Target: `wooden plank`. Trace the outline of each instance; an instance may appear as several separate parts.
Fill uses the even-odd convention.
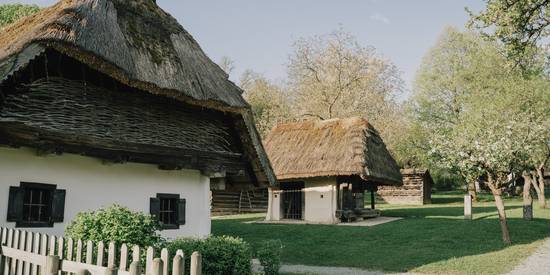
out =
[[[151,275],[163,275],[163,262],[161,259],[157,258],[155,258],[154,260],[153,258],[151,269]]]
[[[129,274],[132,275],[141,275],[140,264],[140,262],[138,261],[133,261],[130,265],[129,270]]]
[[[116,253],[116,248],[114,242],[110,242],[108,246],[108,260],[107,267],[109,268],[113,268],[115,267]]]
[[[169,255],[168,250],[165,248],[164,247],[161,251],[161,259],[163,264],[162,268],[163,268],[162,272],[164,272],[161,274],[168,275],[168,268],[169,260],[168,262]]]
[[[25,243],[27,235],[27,232],[25,231],[20,231],[19,240],[19,246],[18,244],[17,248],[23,251],[25,250]],[[23,274],[23,270],[24,264],[23,258],[18,258],[17,260],[16,275],[21,275]]]
[[[4,264],[4,270],[3,274],[6,275],[11,274],[11,268],[13,260],[11,258],[7,257]],[[6,247],[11,247],[13,243],[14,231],[13,229],[9,229],[6,243]]]
[[[57,257],[58,255],[60,259],[63,259],[64,255],[64,238],[62,237],[58,237],[58,241],[57,242],[58,246],[57,250]]]
[[[51,235],[49,237],[48,235],[49,241],[49,254],[47,255],[53,256],[55,255],[56,239],[56,237]]]
[[[172,266],[172,275],[183,275],[184,273],[185,262],[181,255],[175,255],[173,259]]]
[[[33,253],[32,252],[32,246],[34,242],[33,237],[34,234],[32,232],[28,232],[27,235],[26,239],[26,243],[24,251]],[[23,267],[22,274],[26,275],[30,275],[30,271],[31,265],[28,261],[24,261]]]
[[[97,258],[96,265],[99,266],[103,266],[104,260],[104,245],[103,241],[99,241],[97,247]]]
[[[33,240],[33,244],[32,253],[40,255],[40,249],[41,237],[42,237],[40,233],[36,232],[34,234]],[[32,263],[30,273],[32,275],[38,275],[39,267],[38,265]]]
[[[40,253],[38,254],[45,256],[47,255],[48,241],[48,235],[42,234],[41,233],[41,238]],[[45,274],[45,266],[40,266],[39,270],[40,274]]]
[[[86,254],[86,264],[92,264],[93,260],[93,242],[91,241],[87,241]]]
[[[73,259],[74,247],[74,242],[72,238],[69,238],[67,241],[67,248],[66,259],[70,261],[74,260]]]
[[[77,242],[76,249],[76,262],[82,262],[83,243],[82,240],[79,239]]]
[[[14,248],[11,248],[6,246],[2,246],[2,253],[8,257],[9,257],[13,259],[24,259],[24,260],[34,264],[41,265],[45,265],[47,256],[35,254],[35,253],[25,251]]]
[[[202,271],[202,258],[200,253],[196,251],[194,252],[193,252],[191,256],[190,269],[190,275],[201,275]]]
[[[134,245],[132,249],[132,261],[135,262],[140,262],[141,258],[140,260],[140,250],[139,246],[135,245]]]
[[[151,268],[153,263],[154,253],[154,249],[153,247],[149,247],[147,248],[146,257],[145,274],[148,275],[152,274],[151,273]]]
[[[128,248],[126,244],[122,244],[121,248],[120,249],[120,255],[119,270],[125,270],[127,269],[128,255]]]

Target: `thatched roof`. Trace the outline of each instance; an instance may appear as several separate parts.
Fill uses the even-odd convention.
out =
[[[275,179],[254,125],[250,107],[242,97],[242,90],[228,79],[227,75],[220,67],[210,60],[190,34],[170,15],[158,7],[153,0],[62,0],[56,4],[11,24],[0,31],[0,83],[25,66],[33,59],[49,49],[60,52],[131,87],[152,93],[177,99],[186,103],[232,113],[239,117],[244,126],[243,138],[247,140],[249,150],[262,174],[273,184]]]
[[[369,180],[381,184],[400,184],[402,180],[398,165],[388,151],[378,133],[364,118],[349,118],[347,119],[335,119],[323,121],[309,121],[279,125],[273,128],[264,141],[264,145],[273,166],[277,179],[282,180],[323,176],[345,176],[358,175],[365,180]]]

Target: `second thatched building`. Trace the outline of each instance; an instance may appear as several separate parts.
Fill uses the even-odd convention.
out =
[[[277,187],[270,188],[267,220],[302,220],[315,223],[334,223],[368,217],[377,216],[378,212],[374,208],[374,199],[369,207],[365,207],[364,191],[370,191],[372,198],[379,185],[402,185],[402,177],[397,164],[388,151],[378,132],[363,118],[349,118],[320,121],[309,121],[279,125],[272,129],[265,140],[264,144],[279,183]]]

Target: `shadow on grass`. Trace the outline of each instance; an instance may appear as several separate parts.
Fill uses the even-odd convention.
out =
[[[501,234],[494,207],[475,207],[475,213],[482,216],[473,221],[462,220],[462,207],[433,207],[390,209],[384,210],[384,215],[405,217],[405,219],[372,227],[343,227],[331,225],[285,225],[263,224],[244,224],[242,219],[217,220],[212,223],[213,235],[230,235],[242,237],[254,247],[265,239],[280,239],[284,243],[283,262],[293,264],[354,267],[391,272],[404,272],[427,264],[459,257],[489,253],[507,248],[500,240]],[[518,214],[522,206],[510,206],[506,209],[514,214],[508,219],[513,244],[527,244],[550,236],[550,228],[548,219],[536,219],[530,222],[522,220]]]

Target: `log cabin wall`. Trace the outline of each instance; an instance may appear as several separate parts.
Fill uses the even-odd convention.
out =
[[[422,205],[431,203],[431,190],[433,182],[429,173],[428,170],[422,169],[423,170],[415,169],[402,169],[403,179],[403,186],[379,186],[377,191],[378,199],[389,204],[401,204]]]

